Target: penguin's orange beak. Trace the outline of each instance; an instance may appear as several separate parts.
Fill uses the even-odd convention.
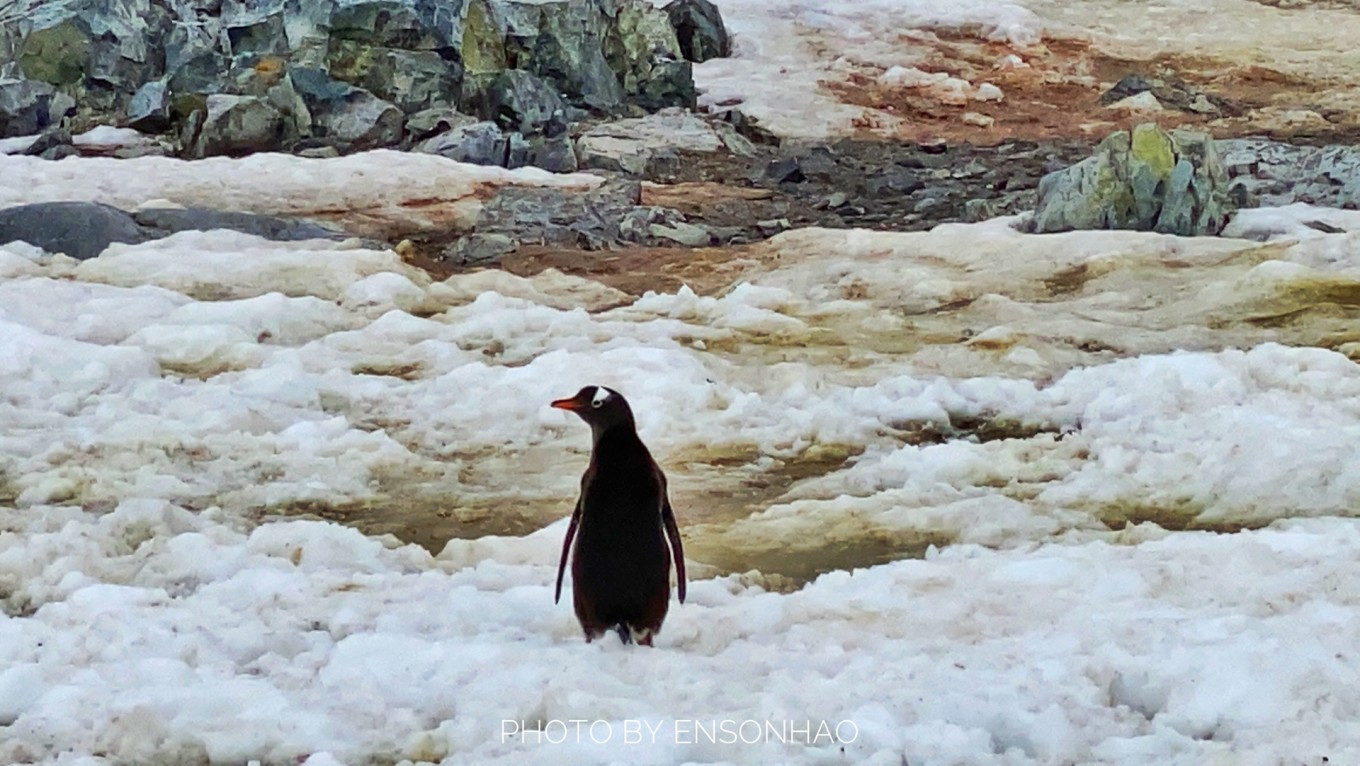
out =
[[[585,403],[574,397],[571,398],[559,399],[550,403],[550,407],[572,411],[577,411],[585,408]]]

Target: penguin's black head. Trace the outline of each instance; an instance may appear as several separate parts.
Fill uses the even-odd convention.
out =
[[[634,417],[630,407],[624,397],[615,390],[601,386],[584,386],[574,397],[552,401],[551,407],[574,412],[591,426],[593,433],[597,436],[616,426],[625,426],[630,429],[635,429]]]

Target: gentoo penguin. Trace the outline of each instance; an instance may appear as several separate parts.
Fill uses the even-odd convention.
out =
[[[681,537],[668,497],[665,476],[637,434],[633,412],[622,395],[608,387],[586,386],[571,398],[552,401],[551,407],[573,411],[592,428],[593,443],[590,462],[582,477],[581,491],[564,540],[557,578],[555,602],[559,601],[567,558],[572,556],[574,610],[589,642],[614,628],[623,642],[650,646],[667,613],[670,595],[670,566],[673,555],[677,573],[679,602],[685,601],[686,581]]]

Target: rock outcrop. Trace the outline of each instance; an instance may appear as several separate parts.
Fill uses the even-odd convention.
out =
[[[1071,167],[1046,175],[1039,184],[1037,207],[1029,224],[1035,233],[1057,232],[1078,229],[1129,229],[1192,236],[1218,234],[1234,209],[1229,192],[1229,179],[1211,138],[1202,133],[1174,130],[1169,133],[1151,124],[1140,124],[1131,131],[1112,134],[1098,145],[1093,156]]]
[[[731,46],[727,30],[717,7],[708,0],[672,0],[665,8],[684,54],[691,61],[697,63],[713,58],[725,58],[731,55]]]
[[[1240,207],[1252,205],[1277,206],[1300,202],[1325,206],[1354,209],[1360,208],[1360,146],[1333,145],[1329,146],[1301,145],[1263,139],[1231,139],[1216,142],[1216,146],[1232,182],[1232,192]]]
[[[680,2],[687,11],[670,13],[645,0],[111,0],[49,0],[27,14],[0,20],[0,138],[39,132],[67,118],[76,132],[101,123],[175,134],[189,157],[327,146],[345,152],[430,137],[423,127],[430,112],[463,112],[496,125],[518,145],[559,138],[571,122],[589,114],[632,116],[669,107],[694,107],[696,97],[688,55],[708,57],[727,50],[719,16],[706,3]],[[561,146],[523,151],[564,166]],[[677,38],[677,25],[684,30],[686,46]]]
[[[754,146],[727,124],[704,119],[672,108],[646,117],[617,121],[597,126],[583,133],[577,142],[577,154],[581,167],[625,172],[634,175],[642,175],[652,161],[660,157],[674,158],[678,152],[729,152],[742,158],[755,155]]]

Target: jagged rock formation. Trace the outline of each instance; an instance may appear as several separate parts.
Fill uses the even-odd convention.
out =
[[[561,136],[569,122],[588,114],[633,116],[671,106],[692,107],[696,101],[691,69],[669,13],[642,0],[43,0],[25,13],[0,14],[0,70],[0,137],[39,132],[67,118],[76,130],[107,123],[176,134],[187,156],[203,156],[326,146],[344,152],[428,138],[432,114],[465,113],[495,125],[521,143]],[[687,11],[676,15],[697,55],[713,56],[721,18]],[[559,148],[538,150],[565,166]]]
[[[1031,220],[1031,230],[1040,233],[1085,229],[1127,229],[1158,232],[1188,236],[1218,234],[1234,208],[1229,191],[1229,177],[1210,137],[1198,132],[1175,130],[1167,132],[1152,124],[1140,124],[1130,132],[1123,131],[1112,134],[1098,145],[1093,156],[1071,167],[1046,175],[1039,184],[1037,208]]]

